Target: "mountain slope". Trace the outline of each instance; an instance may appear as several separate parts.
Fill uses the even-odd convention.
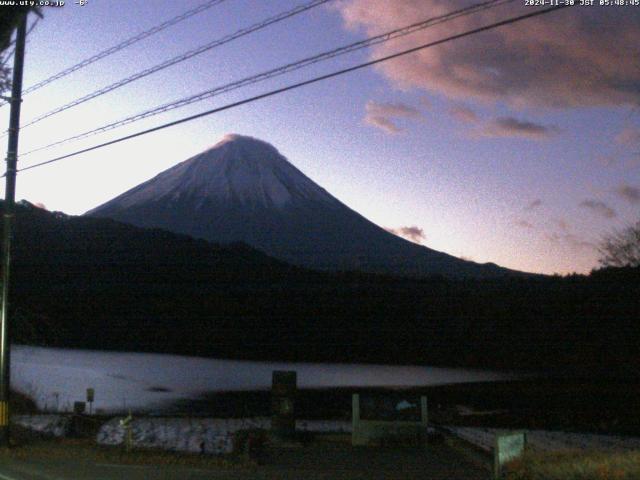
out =
[[[250,137],[228,134],[223,140],[210,149],[177,165],[87,213],[89,216],[110,218],[142,227],[156,227],[220,243],[242,241],[288,263],[319,269],[334,270],[358,270],[420,276],[434,274],[453,276],[498,276],[515,272],[490,264],[479,264],[463,260],[407,241],[389,233],[340,202],[312,181],[290,163],[270,144]]]

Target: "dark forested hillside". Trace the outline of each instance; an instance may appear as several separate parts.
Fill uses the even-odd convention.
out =
[[[637,370],[640,308],[640,269],[613,269],[597,271],[588,276],[515,278],[509,277],[486,280],[453,280],[437,277],[415,280],[356,273],[319,273],[288,266],[244,245],[221,246],[158,230],[145,230],[108,220],[52,213],[24,204],[18,207],[12,287],[12,311],[15,315],[14,341],[68,347],[166,352],[218,357],[312,361],[349,361],[533,369],[556,367],[597,369],[605,373]]]

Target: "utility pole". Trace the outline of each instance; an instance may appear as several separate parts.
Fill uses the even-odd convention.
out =
[[[7,156],[5,200],[4,209],[2,257],[2,284],[0,314],[0,446],[8,447],[10,442],[9,417],[10,376],[10,334],[8,308],[12,231],[15,207],[15,191],[17,167],[17,161],[22,85],[26,31],[27,13],[25,13],[17,28],[15,53],[13,67],[13,74],[12,89],[10,101],[10,117]]]

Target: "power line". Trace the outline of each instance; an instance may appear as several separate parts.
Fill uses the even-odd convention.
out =
[[[81,104],[145,77],[187,60],[205,52],[252,33],[326,3],[332,0],[312,0],[311,2],[297,6],[292,9],[282,12],[274,16],[245,28],[196,48],[132,75],[52,110],[33,119],[21,127],[23,129],[49,117]]]
[[[101,133],[153,116],[216,96],[246,86],[291,72],[307,66],[404,36],[467,15],[515,1],[516,0],[491,0],[451,12],[381,34],[282,66],[189,96],[179,100],[167,103],[117,121],[37,148],[22,154],[24,156],[68,142],[85,138]]]
[[[513,17],[497,22],[415,47],[393,54],[347,68],[290,85],[206,111],[164,124],[83,149],[20,169],[17,171],[25,171],[105,147],[180,124],[253,102],[325,80],[381,63],[393,59],[454,40],[469,36],[527,19],[563,9],[569,6],[565,4]]]
[[[166,21],[148,30],[142,32],[120,43],[92,56],[45,79],[26,89],[22,94],[25,95],[68,75],[93,63],[136,43],[165,29],[221,3],[227,0],[208,0],[208,1],[196,7]]]

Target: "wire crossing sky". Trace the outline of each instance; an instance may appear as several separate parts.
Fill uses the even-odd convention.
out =
[[[457,36],[510,19],[544,10],[513,1],[427,0],[345,0],[327,3],[149,75],[50,116],[21,132],[21,151],[31,153],[18,182],[18,198],[71,214],[81,214],[213,145],[228,132],[248,135],[270,142],[300,170],[348,206],[397,235],[456,256],[522,270],[549,273],[587,272],[597,265],[597,242],[602,235],[637,220],[640,208],[640,88],[640,65],[628,59],[640,58],[640,8],[573,7],[467,36]],[[232,0],[156,34],[153,42],[138,42],[105,61],[95,63],[27,96],[22,104],[24,119],[32,119],[210,43],[293,8],[289,1]],[[33,85],[143,32],[202,4],[198,0],[137,2],[95,0],[82,7],[73,5],[46,10],[27,47],[25,83]],[[82,152],[82,162],[55,161],[48,169],[31,167]],[[604,47],[625,41],[624,52]]]
[[[20,127],[25,128],[37,123],[42,120],[110,92],[121,87],[169,67],[175,65],[215,48],[284,20],[318,6],[326,3],[332,0],[314,0],[310,2],[286,11],[246,28],[241,29],[234,33],[213,41],[147,69],[125,78],[91,93],[36,117],[27,123]]]
[[[181,22],[227,0],[210,0],[195,8],[191,9],[156,26],[127,39],[122,42],[63,70],[27,88],[23,92],[23,96],[50,84],[72,73],[134,44]]]
[[[236,89],[291,72],[304,67],[381,43],[414,33],[441,23],[453,20],[457,18],[514,1],[515,0],[494,0],[477,4],[417,23],[385,33],[294,62],[211,89],[168,103],[153,108],[137,114],[55,142],[21,154],[23,157],[29,154],[60,145],[67,142],[81,139],[110,130],[153,116],[216,96]],[[75,103],[81,103],[77,99]]]

